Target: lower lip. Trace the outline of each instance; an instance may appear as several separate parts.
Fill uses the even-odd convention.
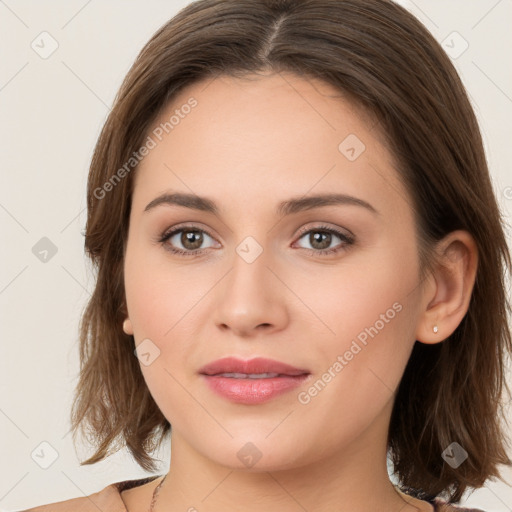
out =
[[[243,404],[260,404],[268,401],[277,396],[292,390],[300,386],[306,379],[309,376],[305,374],[298,376],[287,376],[271,378],[253,379],[239,379],[226,377],[202,375],[210,388],[216,393],[233,402]]]

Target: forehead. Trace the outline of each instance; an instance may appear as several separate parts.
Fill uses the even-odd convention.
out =
[[[348,94],[317,78],[301,76],[288,72],[268,72],[237,77],[224,75],[195,82],[182,89],[161,111],[153,127],[164,126],[174,117],[171,128],[165,131],[164,137],[172,130],[174,138],[179,136],[178,125],[194,122],[183,123],[188,116],[203,124],[207,121],[210,132],[221,126],[226,129],[228,125],[245,127],[244,134],[237,131],[230,136],[242,136],[250,130],[250,123],[260,140],[265,132],[272,139],[274,134],[284,135],[299,127],[304,136],[312,137],[316,131],[323,135],[348,128],[361,134],[368,128],[373,131],[372,136],[384,143],[383,133],[373,129],[377,124],[375,116]],[[193,100],[197,105],[192,109],[187,106]],[[294,130],[295,138],[299,131]],[[342,134],[337,132],[335,139]],[[277,125],[274,121],[282,121]]]
[[[385,148],[380,131],[374,117],[333,86],[324,82],[287,73],[276,73],[265,75],[251,75],[241,78],[222,76],[193,83],[181,91],[162,111],[148,133],[156,145],[137,167],[134,196],[149,200],[170,188],[206,195],[211,191],[219,191],[225,196],[243,196],[248,200],[258,201],[284,188],[294,195],[307,193],[315,187],[315,192],[339,189],[346,193],[353,193],[373,180],[376,186],[393,181],[395,190],[399,187],[392,155]]]

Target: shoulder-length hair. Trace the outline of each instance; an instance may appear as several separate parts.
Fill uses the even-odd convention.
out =
[[[428,345],[416,342],[397,392],[388,433],[389,452],[401,489],[423,500],[444,494],[457,502],[468,487],[480,487],[490,477],[499,477],[498,464],[510,464],[503,426],[502,392],[509,389],[505,380],[506,355],[512,352],[512,342],[506,314],[510,311],[505,285],[506,273],[512,267],[501,216],[492,188],[478,123],[458,74],[442,47],[411,13],[389,0],[199,0],[187,6],[157,31],[141,51],[122,84],[95,147],[88,179],[85,248],[97,272],[95,289],[80,322],[80,374],[71,414],[74,441],[78,429],[88,433],[97,451],[82,464],[94,464],[111,454],[110,447],[126,446],[140,466],[153,472],[156,467],[150,454],[172,429],[150,394],[134,352],[134,339],[121,330],[126,311],[123,267],[136,162],[132,160],[145,141],[156,118],[177,93],[195,81],[224,74],[239,77],[264,70],[292,72],[304,78],[318,78],[330,84],[378,119],[389,150],[397,160],[397,171],[409,191],[415,216],[422,269],[430,266],[435,242],[453,230],[466,229],[475,239],[479,253],[477,275],[468,311],[455,332],[442,343]],[[441,453],[455,440],[468,452],[468,459],[456,469],[445,463]]]

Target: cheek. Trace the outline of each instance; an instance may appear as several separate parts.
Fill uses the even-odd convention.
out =
[[[385,402],[398,385],[413,346],[418,285],[418,275],[417,256],[413,246],[396,248],[391,246],[388,250],[377,251],[366,258],[358,258],[352,267],[348,262],[341,266],[338,275],[333,275],[333,269],[325,269],[331,276],[330,280],[319,278],[316,283],[325,283],[321,293],[319,287],[309,289],[306,303],[315,305],[315,311],[324,323],[316,322],[323,328],[322,342],[315,345],[321,364],[317,369],[321,375],[320,389],[323,381],[328,382],[318,403],[325,400],[324,404],[343,401],[351,404],[357,409],[371,403],[377,408]],[[302,280],[302,294],[306,294],[307,283]]]
[[[157,341],[172,327],[174,314],[179,306],[183,301],[183,294],[188,292],[176,278],[176,274],[172,275],[161,254],[162,249],[154,247],[143,242],[143,234],[138,234],[135,230],[129,239],[125,258],[124,273],[125,289],[128,312],[133,325],[136,340],[148,337]],[[136,240],[138,235],[141,240]]]
[[[199,321],[195,316],[196,311],[193,306],[200,300],[197,282],[192,283],[184,278],[183,273],[173,272],[150,260],[147,250],[132,249],[127,251],[125,266],[125,286],[128,311],[134,330],[134,337],[143,376],[154,400],[167,419],[173,423],[177,422],[197,406],[183,388],[184,378],[182,373],[184,361],[188,361],[193,347],[189,340],[192,334],[186,335],[183,331],[186,326]],[[148,360],[144,360],[143,353],[149,353]]]
[[[401,247],[398,251],[391,247],[381,250],[370,251],[365,255],[361,255],[341,261],[338,267],[326,267],[318,269],[313,276],[303,273],[304,277],[297,276],[293,277],[294,290],[310,308],[309,316],[323,333],[324,340],[331,340],[328,344],[331,350],[340,350],[350,345],[351,341],[359,336],[362,341],[377,329],[379,338],[392,340],[396,337],[390,334],[408,325],[407,318],[411,316],[411,309],[405,307],[415,300],[418,281],[417,257],[414,248]]]
[[[179,364],[179,359],[187,356],[194,344],[189,341],[197,336],[191,331],[205,322],[199,316],[205,297],[218,279],[213,279],[211,270],[205,269],[195,270],[193,266],[185,265],[181,268],[175,263],[171,263],[165,254],[152,248],[134,247],[127,250],[125,266],[125,286],[128,311],[133,326],[136,345],[149,338],[158,348],[163,356],[158,362],[167,366],[171,369]]]

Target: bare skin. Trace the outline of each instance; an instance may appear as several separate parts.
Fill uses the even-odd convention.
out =
[[[154,126],[169,119],[174,111],[193,97],[198,103],[144,158],[136,172],[124,269],[128,316],[122,328],[134,337],[137,346],[146,339],[161,352],[142,372],[155,401],[172,425],[170,472],[160,490],[154,511],[245,511],[433,512],[431,504],[400,494],[389,480],[386,465],[386,441],[394,395],[415,342],[440,343],[454,331],[467,310],[476,272],[477,250],[468,232],[453,232],[438,245],[439,262],[434,273],[421,280],[412,201],[399,179],[392,156],[385,145],[377,124],[329,85],[290,74],[272,74],[247,80],[222,77],[189,86],[166,108]],[[258,405],[235,404],[209,390],[198,371],[203,365],[225,356],[272,358],[300,368],[307,368],[311,375],[300,388]],[[329,193],[346,194],[372,206],[349,202],[303,210],[283,216],[275,211],[280,201]],[[218,205],[218,214],[163,203],[145,211],[147,205],[163,193],[188,193],[212,199]],[[129,512],[148,508],[157,480],[121,494]],[[182,256],[169,249],[194,252],[182,231],[161,243],[162,235],[176,227],[202,235],[201,254]],[[246,446],[255,446],[261,458],[250,468],[237,454]],[[350,354],[355,339],[372,327],[378,332]],[[258,246],[263,250],[250,264],[235,250],[240,246],[253,253]],[[331,379],[318,393],[309,389],[330,371]],[[351,241],[325,231],[325,227],[353,237]],[[343,358],[342,370],[332,370],[339,355]],[[340,249],[321,255],[320,250]],[[341,144],[352,133],[347,147]]]
[[[122,500],[126,506],[128,512],[134,512],[137,510],[145,510],[152,499],[153,494],[158,486],[162,481],[164,477],[160,477],[150,482],[138,487],[126,490],[121,493]],[[410,510],[410,507],[406,509],[407,505],[413,506],[413,510],[429,512],[433,512],[433,507],[425,502],[407,495],[398,490],[396,491],[403,499],[402,510]]]

